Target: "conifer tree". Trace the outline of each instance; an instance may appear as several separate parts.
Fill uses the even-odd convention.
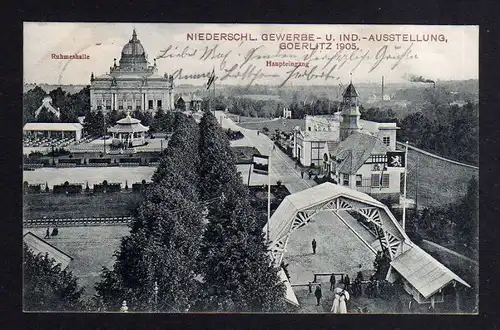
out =
[[[254,312],[284,311],[284,286],[280,282],[277,271],[268,254],[262,230],[257,221],[256,215],[249,202],[248,190],[243,184],[240,175],[237,171],[228,139],[211,113],[205,113],[200,124],[200,159],[204,160],[200,163],[200,182],[206,191],[200,193],[207,199],[221,197],[209,206],[208,218],[209,222],[204,232],[200,254],[201,271],[205,288],[202,309],[207,311]]]
[[[118,310],[122,300],[126,300],[130,309],[134,311],[155,311],[180,312],[188,310],[197,298],[199,289],[196,277],[196,267],[202,230],[202,207],[199,202],[196,184],[198,180],[196,168],[198,144],[197,126],[192,119],[185,116],[178,116],[176,131],[162,157],[159,167],[154,175],[154,182],[147,190],[131,226],[131,234],[122,240],[121,248],[116,254],[116,261],[112,270],[103,269],[103,281],[96,286],[101,305],[110,310]],[[154,293],[155,281],[158,287],[156,303]],[[194,155],[188,155],[191,149]]]

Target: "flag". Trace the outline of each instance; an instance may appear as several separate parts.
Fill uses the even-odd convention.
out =
[[[382,169],[380,176],[379,188],[382,189],[382,185],[383,179],[384,170],[385,166],[383,164]]]
[[[403,151],[396,151],[392,152],[387,152],[387,167],[396,168],[406,167],[405,166],[405,152]]]
[[[207,84],[207,90],[208,90],[214,81],[215,77],[215,72],[214,67],[209,77]]]
[[[268,175],[269,173],[269,156],[264,155],[260,155],[254,154],[253,157],[252,163],[254,166],[253,171],[257,173]]]

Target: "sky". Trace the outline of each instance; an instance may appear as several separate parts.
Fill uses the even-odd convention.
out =
[[[157,56],[158,74],[173,74],[177,84],[203,85],[213,68],[217,77],[217,82],[231,85],[264,84],[277,86],[290,85],[335,85],[348,83],[351,78],[355,82],[380,82],[383,75],[386,83],[400,83],[415,77],[432,80],[455,80],[478,79],[479,55],[479,26],[372,25],[216,24],[125,23],[69,23],[25,22],[23,48],[24,66],[24,83],[69,84],[89,84],[91,72],[97,76],[107,73],[115,57],[118,64],[123,46],[131,39],[133,28],[146,51],[151,65]],[[257,41],[200,41],[188,40],[188,34],[213,35],[219,33],[245,34]],[[311,40],[287,41],[270,41],[271,35],[276,37],[288,35]],[[73,54],[86,55],[87,59],[54,59],[53,54],[69,55]],[[414,40],[396,40],[396,34],[404,35]],[[422,41],[430,34],[439,39],[435,41]],[[340,40],[342,33],[351,37],[350,41]],[[281,62],[281,66],[273,66],[266,61]],[[387,38],[377,41],[376,37]]]

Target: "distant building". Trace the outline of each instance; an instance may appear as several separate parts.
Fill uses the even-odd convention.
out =
[[[91,111],[98,111],[109,112],[113,110],[122,111],[132,111],[139,110],[144,112],[149,110],[153,115],[160,109],[168,111],[174,109],[173,89],[174,87],[172,75],[159,75],[155,58],[153,66],[149,65],[146,53],[134,29],[133,31],[132,38],[122,49],[119,65],[116,64],[116,58],[108,73],[94,78],[93,72],[91,77],[90,94]]]
[[[52,113],[59,119],[60,117],[60,113],[59,109],[55,109],[52,104],[52,99],[51,97],[47,95],[42,101],[42,105],[35,111],[35,118],[38,118],[39,114],[40,114],[42,109],[46,109],[48,111]]]
[[[288,119],[292,118],[292,112],[288,107],[284,107],[283,110],[283,117],[284,119]]]
[[[394,194],[400,192],[399,176],[402,170],[398,169],[387,170],[385,166],[387,151],[396,151],[396,133],[399,128],[393,123],[378,123],[360,119],[359,104],[359,95],[352,83],[346,89],[343,94],[342,111],[336,113],[332,116],[306,116],[306,126],[305,131],[298,130],[294,131],[294,141],[293,156],[297,158],[302,165],[307,166],[313,164],[320,167],[322,172],[336,179],[339,184],[369,193]]]
[[[194,112],[201,111],[202,100],[199,96],[192,94],[188,94],[190,95],[180,95],[176,102],[175,103],[175,108],[180,110],[183,111],[192,111]]]

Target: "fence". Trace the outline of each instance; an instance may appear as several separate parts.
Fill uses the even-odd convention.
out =
[[[124,216],[120,217],[96,217],[74,218],[54,218],[32,219],[23,219],[23,227],[48,227],[53,226],[62,227],[85,226],[91,226],[114,225],[126,225],[132,221],[132,216]]]

